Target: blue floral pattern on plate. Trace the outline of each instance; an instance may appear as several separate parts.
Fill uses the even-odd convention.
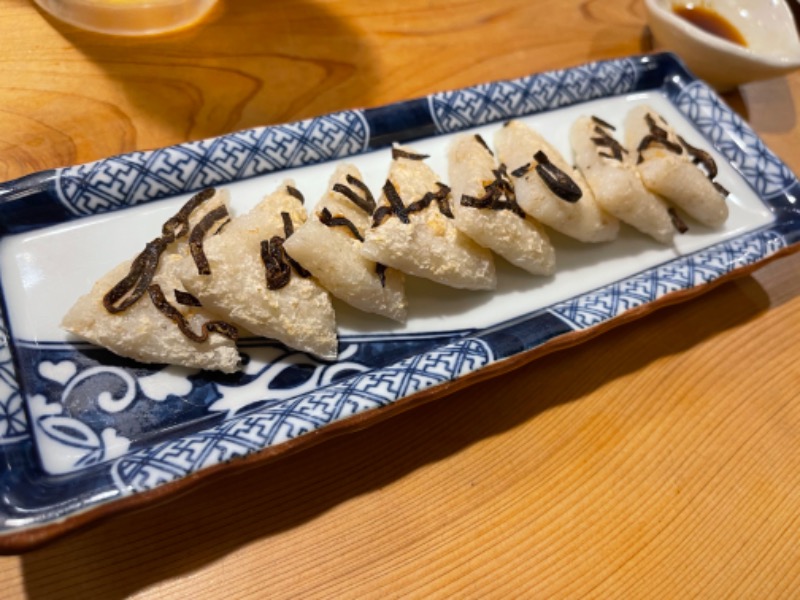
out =
[[[528,351],[571,331],[589,329],[676,291],[698,287],[742,267],[760,261],[797,242],[800,218],[790,198],[800,196],[798,180],[706,85],[693,79],[670,54],[607,61],[449,92],[375,109],[346,111],[292,124],[261,128],[148,152],[140,152],[32,176],[0,185],[0,221],[4,234],[35,229],[279,170],[349,156],[419,135],[435,135],[584,102],[658,89],[680,110],[743,177],[776,216],[774,224],[666,263],[488,329],[369,339],[342,339],[341,360],[330,365],[273,345],[254,343],[244,348],[258,366],[232,377],[189,373],[172,368],[144,367],[112,356],[102,350],[74,345],[9,339],[5,319],[0,322],[0,484],[6,492],[0,508],[0,541],[27,527],[43,527],[132,493],[153,489],[232,459],[253,454],[353,417],[365,414]],[[68,467],[48,465],[41,455],[46,444],[71,451]],[[31,420],[25,418],[23,395]]]

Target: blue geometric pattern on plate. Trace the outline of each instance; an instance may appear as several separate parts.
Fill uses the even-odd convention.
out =
[[[760,196],[767,199],[784,193],[797,183],[797,179],[790,169],[773,153],[764,144],[746,122],[728,108],[710,88],[700,82],[693,82],[682,89],[675,100],[676,105],[738,170]]]
[[[248,410],[278,405],[297,396],[329,386],[340,379],[378,368],[403,356],[415,355],[459,336],[449,334],[420,338],[342,343],[337,362],[322,362],[307,355],[264,340],[251,340],[241,350],[248,358],[244,371],[235,374],[199,373],[195,370],[171,366],[142,365],[89,345],[19,343],[17,351],[24,368],[28,405],[33,431],[43,468],[50,474],[63,474],[111,460],[157,442],[166,430],[179,435],[235,417]]]
[[[264,409],[229,420],[219,425],[175,441],[168,441],[145,450],[124,456],[113,463],[112,470],[117,487],[123,492],[144,491],[207,467],[287,441],[353,415],[381,407],[430,387],[455,379],[489,364],[493,359],[492,350],[487,344],[477,339],[465,338],[436,350],[408,358],[394,365],[362,374]]]
[[[592,63],[571,69],[558,70],[512,80],[494,82],[478,85],[471,88],[433,94],[429,98],[430,110],[439,132],[452,132],[479,125],[569,105],[591,99],[626,93],[634,90],[637,79],[638,63],[628,58],[615,61]]]
[[[0,533],[9,540],[23,527],[45,527],[112,502],[129,492],[150,489],[226,459],[251,453],[353,414],[401,400],[404,396],[497,361],[518,356],[575,329],[583,329],[656,299],[669,290],[692,288],[773,253],[788,243],[800,243],[800,215],[793,203],[800,189],[791,173],[705,85],[695,81],[674,56],[663,54],[614,60],[502,82],[492,83],[381,107],[330,115],[298,123],[251,130],[146,153],[135,153],[62,170],[43,172],[0,185],[0,232],[15,233],[65,223],[73,219],[192,190],[214,182],[226,182],[287,167],[308,164],[382,147],[394,140],[422,137],[599,98],[642,91],[662,94],[720,149],[776,215],[772,227],[651,269],[620,282],[479,332],[459,332],[459,341],[441,337],[380,355],[381,364],[371,363],[368,370],[274,403],[271,394],[257,396],[263,401],[228,404],[218,393],[225,381],[206,382],[213,394],[198,396],[204,416],[190,429],[167,430],[118,458],[54,477],[43,471],[23,412],[17,376],[22,375],[26,394],[47,396],[44,406],[59,399],[69,367],[58,363],[75,358],[76,348],[48,348],[46,342],[32,342],[42,354],[25,356],[25,342],[15,339],[0,344],[0,406],[3,422],[0,440]],[[29,389],[33,373],[50,381],[55,390]],[[9,343],[15,359],[25,373],[15,373]],[[729,145],[738,136],[747,150]],[[375,348],[374,341],[360,342],[360,348]],[[146,393],[155,409],[162,402]],[[268,379],[262,371],[251,375]]]
[[[56,193],[66,208],[76,215],[89,215],[168,196],[179,194],[292,167],[311,164],[362,152],[367,146],[369,132],[365,118],[360,111],[346,111],[284,125],[256,128],[228,135],[145,152],[136,152],[87,164],[61,169],[56,180]]]
[[[0,308],[0,445],[17,442],[28,437],[29,433],[27,420],[10,349],[8,334],[2,310]]]
[[[552,306],[548,310],[577,330],[589,328],[639,306],[647,304],[668,293],[699,286],[719,278],[728,272],[758,261],[773,254],[787,245],[783,236],[771,231],[761,231],[716,245],[693,255],[681,258],[592,292]]]

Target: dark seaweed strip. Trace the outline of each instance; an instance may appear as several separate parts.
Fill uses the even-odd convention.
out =
[[[598,137],[592,137],[591,140],[596,146],[601,147],[608,148],[611,153],[598,152],[599,156],[605,157],[611,159],[622,161],[623,153],[627,153],[627,150],[615,139],[600,127],[595,127],[594,131]]]
[[[650,131],[650,134],[657,138],[662,139],[668,139],[668,132],[664,129],[659,126],[655,121],[653,117],[650,113],[646,113],[644,117]]]
[[[678,140],[692,158],[695,164],[702,164],[709,179],[712,180],[717,176],[718,170],[715,162],[711,155],[699,148],[693,146],[684,140],[681,136],[677,136]]]
[[[267,287],[270,290],[277,290],[283,288],[289,283],[291,275],[291,270],[290,266],[284,259],[285,253],[283,247],[284,240],[279,236],[274,236],[269,240],[265,240],[261,241],[261,258],[265,266]]]
[[[448,196],[450,192],[450,188],[441,182],[437,182],[438,189],[436,192],[430,191],[423,195],[423,197],[409,205],[407,209],[408,213],[418,212],[423,210],[429,206],[435,200],[440,212],[447,218],[453,219],[454,217],[449,205]]]
[[[204,216],[191,231],[189,239],[189,248],[200,275],[207,275],[211,274],[210,266],[204,252],[203,247],[204,239],[208,232],[213,228],[215,224],[228,218],[228,212],[226,206],[220,206]]]
[[[348,174],[347,181],[362,191],[363,195],[362,197],[347,185],[340,183],[334,184],[332,190],[343,195],[356,206],[370,216],[375,211],[375,201],[370,191],[363,182]]]
[[[297,199],[303,204],[304,202],[304,197],[302,193],[296,188],[287,184],[286,189],[288,194]]]
[[[571,203],[577,202],[583,195],[580,188],[568,175],[553,164],[542,150],[538,150],[533,158],[537,161],[536,171],[544,183],[555,195],[564,200]]]
[[[393,214],[392,207],[383,205],[377,208],[373,214],[372,228],[379,227],[385,219]]]
[[[144,250],[133,260],[128,274],[103,296],[103,304],[107,311],[112,314],[122,312],[140,299],[149,286],[154,276],[161,255],[167,246],[167,242],[162,238],[157,238],[146,245]]]
[[[367,185],[362,181],[349,173],[346,178],[347,182],[362,191],[364,202],[367,208],[367,212],[370,214],[375,211],[376,203],[374,197]]]
[[[429,155],[409,152],[400,148],[392,147],[392,159],[395,160],[400,158],[404,158],[410,160],[415,160],[420,161],[429,158]]]
[[[490,148],[487,143],[481,135],[477,134],[475,134],[474,138],[491,156],[495,156],[493,152]]]
[[[664,129],[658,126],[651,114],[647,113],[644,117],[649,129],[650,133],[641,140],[637,148],[638,155],[637,164],[641,163],[644,159],[643,158],[642,152],[654,144],[663,146],[667,150],[679,155],[683,153],[683,147],[679,144],[673,142],[668,139],[668,132]]]
[[[531,163],[527,163],[511,171],[511,175],[517,178],[519,178],[523,176],[529,171],[531,167]]]
[[[668,210],[672,223],[675,229],[681,234],[686,233],[689,229],[685,222],[681,219],[676,210],[672,206]]]
[[[357,194],[348,186],[337,182],[333,187],[332,190],[344,196],[356,206],[368,214],[372,214],[373,211],[369,209],[369,205],[363,201],[365,200]]]
[[[196,208],[215,195],[216,191],[214,188],[207,188],[196,194],[186,202],[178,212],[164,223],[162,227],[162,236],[169,243],[185,235],[189,232],[189,218],[191,214]]]
[[[507,174],[505,165],[502,163],[498,169],[493,170],[495,179],[488,184],[484,185],[484,195],[479,198],[466,195],[461,195],[460,204],[464,206],[482,209],[499,210],[507,210],[524,219],[526,216],[524,212],[517,203],[515,193]]]
[[[284,251],[284,255],[286,260],[295,272],[299,276],[303,278],[310,278],[312,274],[304,268],[295,260]]]
[[[604,120],[596,116],[592,115],[591,118],[593,122],[602,127],[614,131],[617,129],[615,127]]]
[[[350,220],[343,216],[334,217],[327,208],[323,208],[319,216],[320,221],[325,225],[329,227],[339,227],[339,226],[347,228],[353,235],[356,239],[362,242],[365,240],[356,227]]]
[[[147,290],[155,274],[161,255],[169,244],[188,233],[189,227],[189,217],[195,209],[214,195],[215,191],[212,187],[197,193],[184,204],[178,212],[164,223],[162,227],[162,236],[146,244],[145,248],[132,262],[128,274],[108,291],[103,298],[103,305],[109,313],[120,313],[138,301]]]
[[[406,224],[410,223],[406,208],[400,196],[391,180],[387,180],[382,188],[391,208],[391,213],[397,216],[401,222]]]
[[[436,182],[439,189],[434,195],[434,199],[438,206],[440,213],[446,217],[454,220],[454,216],[450,207],[449,200],[449,196],[451,188],[440,182]]]
[[[193,295],[191,293],[177,289],[173,290],[176,302],[181,305],[187,306],[198,307],[202,306],[201,302]]]
[[[230,217],[220,224],[214,232],[213,235],[219,235],[227,226],[231,221]]]
[[[376,263],[376,267],[375,271],[379,278],[382,288],[385,288],[386,284],[386,274],[387,266],[381,263]]]
[[[679,145],[665,138],[658,137],[653,135],[646,135],[640,142],[637,148],[638,156],[637,164],[641,163],[644,159],[642,153],[646,149],[653,145],[661,145],[667,150],[679,155],[683,153],[683,148]]]
[[[462,206],[474,208],[491,208],[492,197],[488,193],[480,198],[463,194],[460,200],[460,203]]]
[[[725,197],[726,197],[730,194],[729,190],[722,185],[715,181],[711,181],[717,191]]]
[[[281,216],[283,224],[284,232],[284,239],[288,239],[294,232],[294,228],[291,216],[288,212],[281,212]]]
[[[203,343],[208,339],[209,333],[214,332],[234,341],[238,340],[238,331],[236,327],[223,321],[209,321],[203,324],[201,329],[201,333],[197,334],[192,331],[189,324],[181,312],[169,303],[158,284],[153,284],[148,287],[148,293],[153,304],[159,311],[175,323],[183,334],[191,340],[197,343]]]

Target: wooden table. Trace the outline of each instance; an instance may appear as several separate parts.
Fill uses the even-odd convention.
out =
[[[696,596],[797,597],[800,589],[800,258],[796,254],[689,302],[662,310],[579,346],[350,435],[195,489],[165,504],[110,519],[23,556],[0,558],[3,598],[422,597],[675,597]],[[114,39],[82,32],[45,17],[26,0],[6,0],[0,15],[0,178],[5,180],[38,170],[354,107],[372,106],[475,83],[641,52],[648,44],[641,3],[516,1],[227,0],[199,28],[156,39]],[[800,75],[745,86],[726,98],[795,172],[800,172]]]

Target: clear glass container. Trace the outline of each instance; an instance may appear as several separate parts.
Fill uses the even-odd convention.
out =
[[[187,27],[197,22],[212,9],[217,0],[33,0],[46,12],[63,21],[81,28],[101,33],[126,36],[159,34]]]

